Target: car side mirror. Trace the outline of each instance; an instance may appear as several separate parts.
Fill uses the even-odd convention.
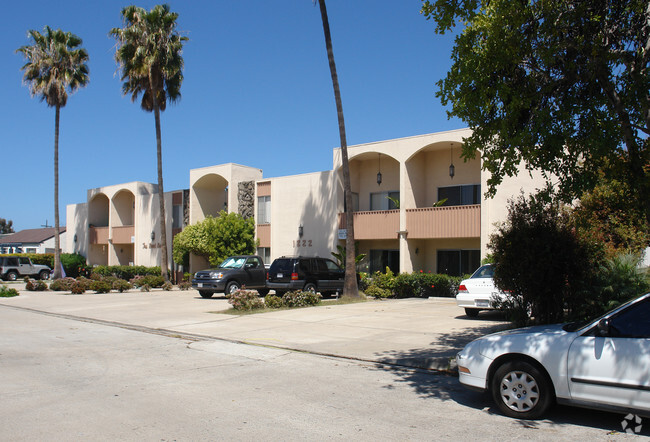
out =
[[[598,335],[602,337],[604,337],[609,336],[610,332],[610,322],[608,318],[604,318],[600,320],[599,321],[597,325]]]

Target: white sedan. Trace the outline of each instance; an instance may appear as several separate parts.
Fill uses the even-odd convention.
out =
[[[472,317],[476,317],[480,311],[494,308],[493,302],[504,299],[506,295],[495,287],[493,279],[494,269],[491,264],[487,264],[480,267],[473,273],[469,279],[461,281],[456,299],[458,306],[464,308],[467,316]]]
[[[490,391],[499,409],[508,416],[526,419],[539,417],[555,402],[591,408],[599,408],[650,416],[650,294],[646,294],[582,326],[575,324],[541,326],[512,330],[485,336],[469,343],[456,357],[460,382],[470,388]]]

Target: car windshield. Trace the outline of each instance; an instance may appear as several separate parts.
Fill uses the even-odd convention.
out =
[[[641,296],[634,298],[615,308],[610,310],[594,319],[571,323],[566,324],[562,327],[566,331],[580,331],[591,328],[595,324],[596,324],[603,318],[607,316],[612,314],[613,312],[621,310],[625,308],[629,305],[637,301]]]
[[[485,265],[480,267],[474,272],[470,278],[470,279],[479,278],[492,278],[494,274],[494,269],[492,265]]]
[[[247,258],[243,257],[231,257],[229,258],[228,258],[220,264],[219,268],[227,268],[238,269],[242,268]]]

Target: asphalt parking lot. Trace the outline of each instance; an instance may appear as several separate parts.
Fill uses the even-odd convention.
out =
[[[72,295],[55,292],[31,292],[23,290],[23,284],[11,284],[20,290],[20,296],[12,298],[0,298],[0,308],[18,308],[85,321],[103,322],[117,327],[132,328],[157,333],[193,336],[260,345],[394,365],[454,372],[455,367],[454,356],[468,342],[478,337],[508,327],[503,317],[498,312],[483,312],[474,320],[465,316],[463,309],[457,307],[453,298],[371,300],[366,302],[342,305],[331,305],[325,300],[321,306],[239,316],[223,313],[231,307],[223,295],[208,299],[201,298],[197,291],[170,291],[154,290],[150,292],[131,291],[122,293]]]

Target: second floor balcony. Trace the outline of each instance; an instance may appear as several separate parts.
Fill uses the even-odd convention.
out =
[[[399,210],[381,210],[375,211],[354,212],[353,216],[354,224],[354,236],[355,240],[379,239],[396,239],[397,237],[400,225],[399,218]],[[345,229],[346,223],[346,213],[339,213],[339,229]]]
[[[409,239],[432,239],[455,238],[475,238],[480,237],[480,204],[469,205],[451,206],[410,209],[406,209],[406,227]]]

